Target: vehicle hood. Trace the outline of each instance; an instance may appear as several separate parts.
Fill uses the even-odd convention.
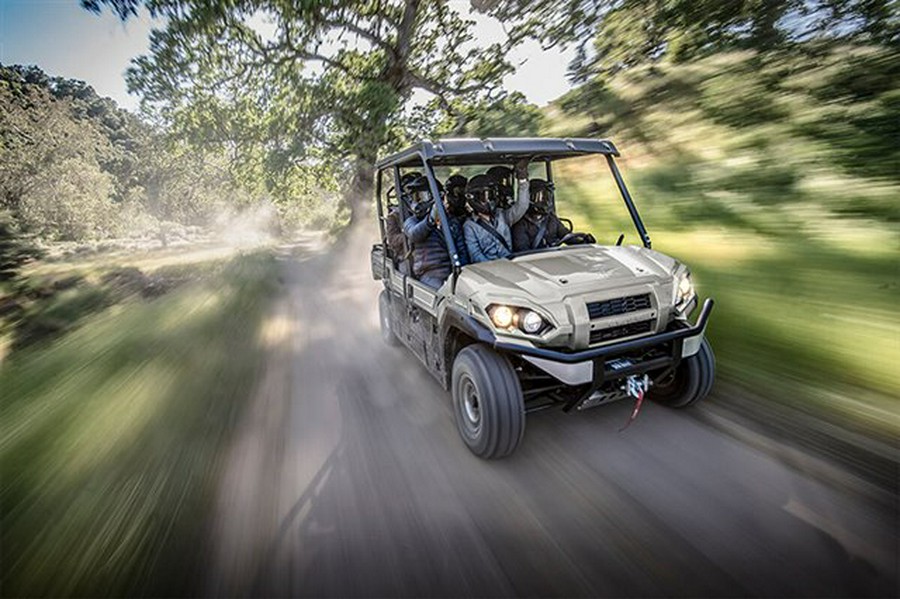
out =
[[[464,267],[460,277],[460,284],[472,285],[472,291],[488,291],[524,296],[539,302],[560,300],[569,295],[595,292],[643,283],[656,284],[670,281],[677,261],[663,254],[637,246],[610,246],[588,245],[531,254],[508,259],[479,263]]]

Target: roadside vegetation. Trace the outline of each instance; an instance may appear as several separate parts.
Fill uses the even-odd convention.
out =
[[[197,588],[206,520],[221,460],[234,425],[253,386],[266,343],[260,336],[262,320],[278,286],[275,260],[267,250],[188,262],[183,252],[135,257],[138,265],[98,268],[96,264],[70,264],[76,282],[35,308],[38,328],[57,321],[64,329],[36,337],[31,327],[0,368],[0,528],[3,532],[2,585],[6,596],[56,596],[148,594],[166,596]],[[48,279],[58,275],[35,274],[29,284]]]
[[[623,156],[620,162],[656,247],[691,264],[700,293],[718,299],[711,328],[721,382],[737,383],[760,396],[787,403],[843,427],[871,433],[888,442],[900,433],[897,405],[900,389],[895,366],[900,359],[900,321],[897,316],[900,280],[897,260],[900,183],[896,142],[900,120],[900,65],[895,51],[871,46],[806,47],[805,52],[759,54],[747,51],[719,54],[685,64],[653,65],[590,82],[549,107],[546,135],[603,135],[619,143]],[[616,190],[599,163],[575,165],[558,173],[561,208],[608,243],[625,231],[627,242],[638,243],[626,211],[615,202]]]

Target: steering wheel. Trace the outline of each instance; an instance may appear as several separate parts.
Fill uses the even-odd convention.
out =
[[[558,247],[564,244],[567,245],[572,245],[591,244],[596,243],[596,240],[591,233],[575,232],[570,232],[552,244],[552,247]]]

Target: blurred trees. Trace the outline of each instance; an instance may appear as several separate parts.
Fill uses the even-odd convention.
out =
[[[477,3],[486,11],[509,23],[515,36],[533,37],[542,41],[546,46],[576,44],[579,50],[569,70],[574,80],[583,81],[595,75],[606,75],[665,58],[677,62],[695,59],[718,52],[745,49],[765,52],[818,39],[896,45],[900,40],[900,3],[895,0],[497,0]]]
[[[52,79],[35,68],[0,68],[0,138],[2,142],[0,160],[0,207],[11,211],[26,228],[50,238],[79,239],[96,235],[102,236],[106,229],[113,189],[111,176],[101,170],[99,160],[109,157],[113,148],[94,120],[79,118],[71,100],[64,93],[57,97]]]
[[[543,113],[539,108],[528,103],[523,94],[519,92],[514,92],[492,103],[483,103],[472,106],[467,111],[463,131],[469,135],[483,137],[489,136],[500,137],[535,136],[539,135],[543,120]]]
[[[21,266],[33,258],[40,257],[41,253],[30,238],[22,233],[17,222],[9,211],[0,210],[0,282],[15,279]]]
[[[447,129],[462,130],[473,105],[502,106],[501,79],[513,69],[504,58],[513,41],[503,40],[481,47],[475,41],[472,22],[465,19],[445,0],[313,0],[301,3],[261,0],[217,4],[199,0],[83,0],[83,6],[96,11],[106,4],[124,19],[143,6],[166,21],[164,29],[153,31],[150,54],[136,60],[128,75],[130,87],[142,94],[146,106],[189,140],[222,147],[245,166],[244,174],[270,190],[290,186],[285,177],[298,174],[297,165],[308,171],[329,163],[333,172],[345,173],[347,197],[354,214],[369,201],[376,157],[406,141],[415,128],[408,125],[414,91],[419,90],[434,98],[429,107],[444,116],[427,122],[454,123]]]
[[[160,223],[202,224],[210,219],[215,207],[236,188],[227,169],[216,163],[214,157],[196,150],[182,151],[171,140],[133,115],[118,108],[112,100],[101,98],[84,82],[48,76],[36,67],[0,66],[0,210],[6,210],[22,229],[46,239],[75,240],[102,238],[128,233],[136,228],[157,229]]]

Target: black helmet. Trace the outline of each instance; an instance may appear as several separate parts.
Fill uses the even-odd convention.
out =
[[[487,170],[486,175],[494,179],[497,183],[500,196],[500,204],[504,207],[510,207],[513,203],[513,170],[505,166],[494,166]]]
[[[466,196],[470,205],[476,213],[493,214],[499,204],[499,200],[498,185],[495,179],[487,175],[477,175],[468,181],[466,188]]]
[[[454,174],[446,180],[446,198],[449,211],[455,216],[463,216],[467,214],[466,199],[466,187],[468,182],[467,178],[459,174]]]
[[[405,190],[406,186],[423,176],[419,171],[412,171],[402,175],[400,179],[400,186],[402,190]]]
[[[550,211],[553,206],[553,196],[554,184],[543,179],[534,178],[529,181],[530,210],[539,214],[544,214]]]
[[[428,179],[424,176],[418,173],[410,173],[401,178],[401,185],[409,210],[419,219],[424,218],[430,210],[433,204],[433,200],[430,193]]]

